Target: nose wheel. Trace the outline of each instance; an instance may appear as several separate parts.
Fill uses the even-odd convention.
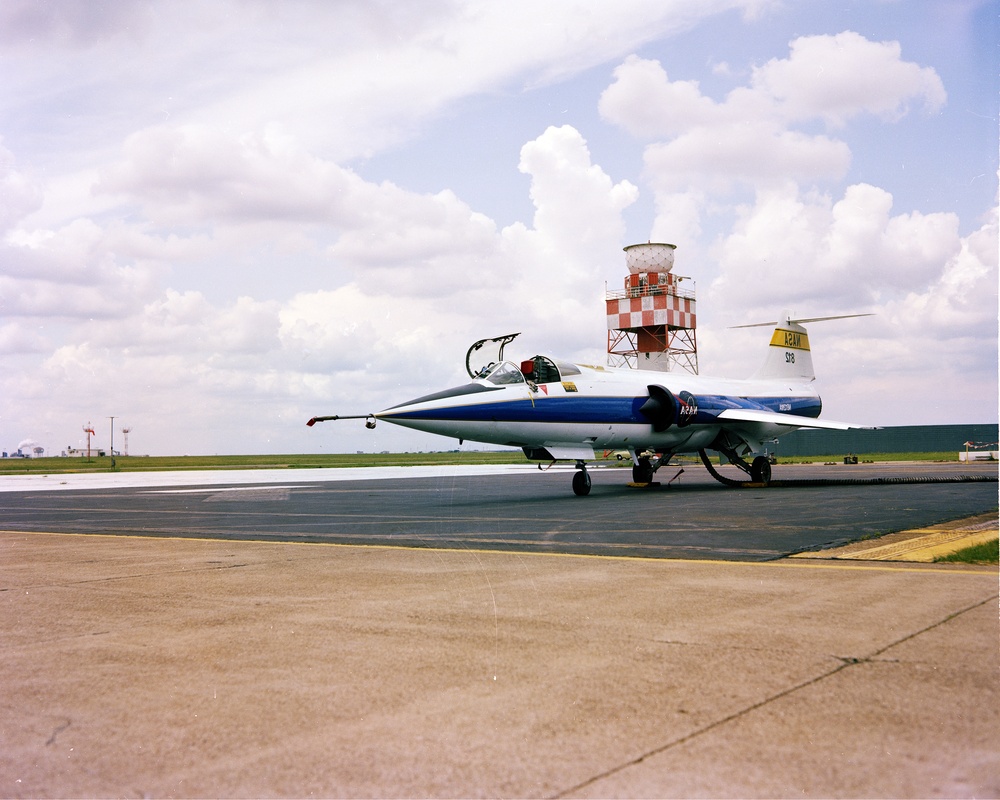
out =
[[[578,462],[577,467],[577,471],[574,475],[572,481],[572,488],[576,496],[585,496],[589,495],[591,488],[591,479],[583,462]]]

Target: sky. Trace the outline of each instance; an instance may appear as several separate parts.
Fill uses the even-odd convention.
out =
[[[702,0],[424,0],[174,1],[4,0],[0,19],[0,449],[43,447],[48,455],[85,445],[88,422],[96,430],[92,445],[123,450],[125,427],[132,455],[324,453],[452,449],[457,442],[384,424],[369,432],[359,420],[304,426],[313,415],[363,414],[466,381],[465,352],[474,340],[520,331],[505,355],[516,360],[542,353],[584,363],[606,362],[605,292],[623,287],[626,245],[648,241],[676,243],[675,273],[690,277],[696,292],[700,374],[747,378],[763,358],[770,331],[731,327],[792,316],[875,315],[809,326],[825,417],[880,426],[997,422],[999,5],[975,0]]]

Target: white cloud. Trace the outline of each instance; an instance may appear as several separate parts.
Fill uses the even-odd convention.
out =
[[[791,42],[788,59],[772,59],[762,66],[754,68],[749,86],[733,88],[721,103],[703,94],[698,80],[670,80],[659,62],[630,55],[614,72],[615,81],[602,94],[599,105],[602,116],[639,136],[649,138],[674,135],[693,129],[722,127],[767,122],[783,124],[821,120],[840,128],[852,117],[868,112],[894,122],[908,112],[911,102],[920,100],[928,113],[937,112],[946,101],[946,92],[935,70],[902,60],[899,42],[872,42],[849,30],[839,34],[801,37]]]
[[[552,246],[576,257],[589,253],[596,244],[621,240],[622,230],[621,212],[635,201],[638,195],[637,187],[625,180],[615,185],[599,166],[591,163],[591,157],[585,141],[578,131],[570,126],[549,127],[544,134],[522,148],[519,170],[532,176],[530,195],[536,209],[534,220],[535,228],[548,234]]]
[[[0,355],[13,355],[29,353],[40,353],[47,352],[51,346],[51,341],[36,329],[20,321],[0,325]]]
[[[752,86],[757,91],[773,99],[778,113],[788,121],[820,119],[840,128],[852,117],[866,111],[890,121],[899,120],[908,110],[911,102],[920,101],[928,113],[935,113],[945,103],[946,93],[941,80],[934,70],[901,60],[901,48],[899,42],[872,42],[850,30],[833,36],[825,35],[801,37],[791,42],[789,59],[773,59],[753,72]]]
[[[993,208],[986,223],[970,235],[947,241],[947,249],[952,251],[939,269],[934,271],[929,279],[912,281],[904,298],[895,298],[887,304],[887,313],[894,323],[904,326],[908,334],[928,336],[943,342],[957,338],[974,338],[980,342],[973,351],[977,361],[992,354],[991,363],[996,366],[998,259],[997,242],[1000,237],[997,221],[997,209]],[[919,220],[908,220],[909,224],[896,231],[905,244],[910,235],[919,240],[921,231],[914,231]],[[928,239],[937,234],[942,240],[948,235],[941,231],[928,230],[933,226],[928,224],[923,232]],[[955,354],[966,348],[955,348]]]
[[[521,169],[531,177],[530,194],[537,210],[531,228],[519,223],[502,230],[448,192],[422,196],[388,184],[367,184],[352,177],[354,199],[362,198],[351,227],[339,235],[328,256],[340,265],[343,286],[304,289],[282,302],[244,296],[220,302],[195,289],[163,289],[154,298],[106,307],[116,315],[112,323],[84,316],[88,309],[78,309],[72,343],[59,346],[17,385],[23,399],[62,396],[71,406],[85,396],[88,405],[114,409],[133,418],[156,414],[159,426],[183,428],[209,452],[225,419],[262,419],[303,450],[331,440],[314,433],[310,440],[298,429],[309,416],[326,411],[365,413],[464,379],[465,349],[477,338],[520,330],[527,332],[518,347],[599,358],[604,336],[599,308],[601,279],[609,264],[621,264],[622,212],[636,198],[637,189],[626,181],[614,182],[592,159],[584,138],[572,127],[551,128],[523,147]],[[96,271],[80,297],[92,298],[107,276]],[[132,247],[146,258],[157,239],[139,235]],[[96,249],[111,236],[97,228],[83,227]],[[23,329],[0,340],[28,348]],[[64,246],[65,232],[54,232],[41,247]],[[246,446],[265,446],[251,437]]]
[[[847,188],[843,198],[835,202],[829,196],[817,193],[801,194],[795,184],[790,183],[774,191],[761,191],[753,205],[741,209],[738,223],[716,250],[722,273],[712,286],[715,300],[731,308],[758,308],[819,298],[843,311],[887,302],[908,292],[921,290],[940,277],[963,246],[958,231],[958,219],[953,213],[891,215],[892,197],[885,190],[861,183]]]
[[[665,143],[652,144],[646,149],[645,162],[651,183],[659,190],[672,191],[683,188],[702,186],[716,193],[727,192],[737,184],[759,186],[784,182],[790,179],[809,182],[842,177],[849,166],[850,152],[846,144],[820,135],[810,135],[782,129],[770,122],[729,124],[710,128],[694,128]]]
[[[567,0],[544,3],[434,0],[417,4],[344,0],[334,3],[306,1],[279,6],[257,1],[119,3],[97,14],[86,2],[52,4],[18,0],[3,7],[0,26],[5,44],[0,102],[47,129],[45,139],[23,138],[69,168],[81,169],[132,132],[160,125],[213,127],[237,137],[278,123],[309,150],[340,163],[400,144],[460,98],[564,79],[665,34],[691,28],[701,20],[729,9],[742,9],[750,16],[772,3],[765,0],[722,0],[693,4],[680,0],[623,0],[613,5]],[[57,153],[46,144],[73,135],[76,151]]]
[[[833,418],[880,424],[905,424],[946,413],[950,422],[977,422],[995,402],[997,370],[997,333],[998,233],[995,208],[980,229],[961,237],[954,214],[891,214],[892,197],[885,191],[868,185],[850,186],[839,202],[819,193],[801,197],[791,185],[782,192],[762,194],[753,206],[744,210],[737,228],[721,242],[717,254],[723,272],[705,295],[720,318],[733,324],[773,319],[783,309],[800,316],[875,312],[876,317],[827,323],[810,330],[818,374],[826,396],[837,398],[826,413]],[[741,331],[718,331],[703,340],[716,357],[712,369],[733,374],[748,372],[743,365],[755,362],[760,352],[756,340]],[[931,387],[954,387],[954,393],[971,392],[970,404],[948,412],[947,405],[933,400]]]
[[[842,178],[850,165],[851,153],[846,142],[825,135],[791,128],[790,124],[822,121],[840,128],[851,118],[866,111],[894,121],[906,113],[912,101],[922,101],[928,111],[937,111],[945,101],[945,90],[935,70],[901,60],[901,49],[897,42],[874,43],[851,31],[838,34],[802,37],[791,42],[788,59],[773,59],[754,70],[749,86],[736,87],[719,103],[703,93],[697,80],[671,80],[659,62],[630,56],[614,71],[614,81],[602,94],[599,105],[602,116],[641,138],[662,140],[649,143],[644,157],[649,181],[658,191],[671,193],[688,188],[724,193],[740,185],[758,187],[794,180],[807,183]]]
[[[156,127],[140,131],[126,139],[122,161],[105,170],[94,191],[120,194],[141,205],[153,224],[254,223],[264,220],[286,220],[350,224],[355,220],[360,182],[349,170],[307,154],[274,129],[260,136],[251,133],[235,137],[209,126]]]

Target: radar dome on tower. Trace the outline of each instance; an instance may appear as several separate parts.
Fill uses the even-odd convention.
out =
[[[674,264],[674,253],[677,245],[666,243],[653,243],[649,242],[642,244],[633,244],[624,248],[626,255],[626,264],[631,274],[636,274],[654,272],[671,272]]]

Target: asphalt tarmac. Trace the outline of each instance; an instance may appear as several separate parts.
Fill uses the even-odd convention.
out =
[[[513,550],[528,552],[738,560],[766,560],[989,511],[997,507],[997,483],[813,485],[817,480],[868,480],[896,476],[914,478],[952,478],[966,474],[996,477],[996,465],[916,464],[904,465],[790,465],[774,470],[785,485],[763,489],[729,489],[714,481],[700,465],[690,465],[671,483],[680,468],[660,469],[660,488],[630,488],[630,469],[591,469],[593,488],[590,497],[576,497],[570,488],[571,468],[542,472],[527,465],[481,474],[462,468],[433,468],[402,477],[364,478],[364,471],[352,471],[352,480],[338,480],[337,470],[268,471],[271,483],[156,486],[157,481],[178,482],[178,475],[126,474],[118,487],[75,489],[88,482],[66,476],[57,478],[67,491],[14,491],[17,481],[9,477],[0,492],[0,529],[154,536]],[[187,482],[199,480],[199,473],[187,473]],[[240,472],[222,477],[239,481]]]
[[[271,476],[177,478],[52,479],[38,491],[0,479],[0,794],[6,797],[128,796],[549,797],[909,797],[1000,796],[1000,707],[996,568],[786,559],[782,555],[997,509],[997,483],[886,484],[730,490],[689,469],[668,489],[629,489],[620,470],[595,470],[591,496],[572,496],[568,471],[541,473],[521,468],[490,476],[451,470],[421,477],[337,481],[290,471]],[[949,466],[783,468],[774,477],[915,474],[954,472]]]

